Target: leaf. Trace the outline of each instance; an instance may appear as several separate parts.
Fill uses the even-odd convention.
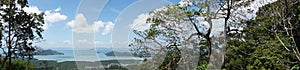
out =
[[[186,15],[190,17],[191,15],[192,17],[192,12],[190,11],[186,11],[185,14]]]

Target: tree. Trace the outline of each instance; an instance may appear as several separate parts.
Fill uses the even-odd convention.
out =
[[[32,54],[35,50],[36,46],[33,44],[38,41],[42,39],[42,34],[41,34],[43,31],[42,27],[44,23],[43,13],[39,14],[35,13],[28,13],[23,10],[24,7],[28,7],[28,1],[26,0],[1,0],[0,3],[1,8],[0,9],[0,17],[1,15],[0,25],[1,33],[0,31],[1,38],[0,36],[1,42],[0,41],[1,48],[5,55],[4,59],[0,62],[2,62],[1,67],[5,66],[8,59],[8,70],[12,70],[11,64],[13,59],[21,57],[24,58],[33,58]]]
[[[198,36],[199,39],[203,38],[206,43],[209,58],[210,58],[209,62],[211,63],[213,67],[208,67],[211,69],[219,69],[219,67],[221,67],[224,62],[224,58],[225,54],[224,54],[227,41],[228,34],[231,30],[232,31],[237,29],[230,29],[230,27],[237,27],[234,25],[239,25],[239,22],[242,21],[246,20],[249,18],[246,16],[248,13],[252,13],[252,9],[245,10],[241,10],[241,8],[245,8],[251,4],[254,0],[199,0],[201,1],[195,0],[191,0],[194,4],[190,6],[187,6],[185,11],[188,16],[190,22],[194,27],[197,32],[195,35]],[[221,25],[224,24],[224,31],[220,31],[220,34],[215,36],[212,33],[212,29],[213,25]],[[201,29],[198,28],[197,23],[198,25],[200,21],[200,24],[204,24],[206,22],[208,25],[208,29],[203,32],[200,32]],[[223,23],[215,22],[213,21],[218,21],[216,20],[224,20]],[[194,20],[198,18],[200,17],[203,19],[198,20]],[[198,9],[196,10],[193,8],[197,7]],[[223,47],[218,47],[221,45]],[[216,51],[221,51],[219,52]]]
[[[300,2],[297,0],[281,0],[264,6],[260,8],[256,15],[258,16],[254,19],[248,21],[242,22],[244,26],[243,25],[243,30],[238,30],[235,32],[231,32],[229,35],[228,45],[226,53],[225,63],[223,68],[228,69],[250,69],[248,70],[257,69],[280,69],[278,70],[285,69],[290,69],[300,63],[298,58],[299,54],[297,43],[299,39],[297,32],[299,23],[299,16],[294,16],[299,13],[299,9],[296,8],[300,5]]]
[[[26,61],[20,60],[13,60],[12,64],[13,70],[35,70],[35,67],[33,65]],[[1,69],[3,70],[7,70],[8,67],[9,69],[8,65],[6,65]]]
[[[174,44],[174,41],[181,45],[177,47],[182,48],[189,47],[185,49],[198,49],[193,53],[189,52],[193,55],[196,51],[198,54],[198,59],[192,58],[200,61],[196,65],[200,66],[207,64],[211,61],[214,67],[211,68],[215,69],[221,66],[224,61],[224,53],[216,53],[216,50],[224,51],[225,48],[218,47],[219,44],[225,46],[227,33],[227,29],[224,29],[223,35],[219,36],[212,36],[212,28],[213,24],[218,24],[213,22],[214,21],[219,19],[224,20],[225,28],[229,28],[229,23],[232,24],[236,23],[235,19],[241,18],[243,16],[235,16],[238,15],[243,15],[242,12],[236,11],[239,8],[249,5],[252,0],[183,0],[178,4],[168,6],[157,11],[157,10],[151,13],[153,16],[148,19],[148,23],[152,25],[149,30],[141,31],[135,31],[135,34],[139,36],[139,39],[135,38],[133,42],[130,46],[135,48],[135,53],[140,53],[140,50],[149,51],[155,51],[154,47],[158,46],[161,51],[169,48],[169,44]],[[215,59],[222,60],[217,62]],[[148,44],[150,43],[157,43],[155,44]],[[183,57],[179,59],[186,59]],[[210,58],[211,60],[207,60]]]
[[[187,17],[179,5],[170,5],[160,10],[156,10],[152,12],[153,16],[148,19],[147,23],[151,25],[150,29],[148,29],[144,31],[138,31],[136,30],[134,31],[137,36],[133,41],[133,43],[129,45],[133,49],[134,53],[140,54],[151,53],[155,53],[157,56],[152,59],[154,60],[148,60],[148,62],[151,62],[156,63],[162,62],[162,64],[155,64],[161,66],[155,66],[159,69],[173,69],[180,68],[185,69],[187,68],[192,69],[194,68],[192,67],[197,65],[197,63],[193,63],[198,60],[199,51],[201,55],[206,55],[206,53],[204,49],[206,47],[200,47],[203,48],[199,50],[199,47],[195,47],[197,46],[201,46],[198,44],[199,42],[198,38],[192,37],[189,38],[185,36],[195,32],[190,30],[193,29],[192,24],[184,24],[189,22],[183,19]],[[201,63],[207,63],[207,61],[201,59]],[[162,57],[163,62],[157,59],[161,59],[160,57],[165,55],[165,57]],[[183,63],[187,65],[181,66],[177,66],[181,64],[179,63]],[[205,56],[201,58],[207,60],[207,56]],[[152,69],[158,69],[156,68],[149,68]]]

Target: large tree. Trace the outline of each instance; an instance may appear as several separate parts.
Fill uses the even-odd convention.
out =
[[[202,60],[201,62],[206,64],[207,62],[207,56],[205,56],[207,53],[204,49],[205,47],[201,49],[198,48],[200,47],[196,47],[194,46],[199,46],[199,40],[195,37],[193,37],[189,38],[185,36],[195,32],[197,31],[191,31],[193,28],[192,24],[188,24],[190,22],[183,20],[187,17],[182,9],[179,5],[171,5],[163,8],[159,10],[156,10],[151,13],[153,17],[149,17],[148,22],[146,23],[151,24],[150,29],[149,29],[142,31],[135,30],[135,35],[139,36],[134,39],[132,44],[130,44],[130,47],[132,47],[134,52],[141,56],[148,53],[154,53],[158,55],[151,60],[147,60],[153,63],[157,63],[161,62],[161,64],[155,64],[159,66],[152,66],[155,67],[159,67],[156,69],[170,69],[183,68],[181,69],[187,68],[192,69],[193,67],[192,65],[196,66],[198,64],[193,62],[196,62],[190,60],[194,60],[198,61],[197,59],[199,54],[198,52],[204,56]],[[183,63],[188,66],[183,67],[177,66],[181,64],[179,63]],[[163,59],[163,61],[157,60],[159,59]],[[165,58],[160,58],[160,57],[164,57]],[[192,50],[195,49],[197,50]]]
[[[164,50],[169,51],[176,51],[176,48],[179,48],[181,52],[176,54],[176,56],[193,55],[195,56],[195,53],[197,53],[196,57],[198,58],[193,57],[193,60],[199,60],[197,64],[199,66],[203,66],[203,64],[208,64],[209,60],[213,64],[213,68],[220,67],[224,61],[224,53],[218,53],[217,54],[217,50],[224,52],[225,47],[224,43],[226,43],[226,37],[229,30],[229,23],[232,24],[236,23],[237,21],[236,19],[240,19],[238,21],[244,20],[238,18],[244,18],[245,13],[238,10],[237,9],[241,8],[250,4],[251,0],[183,0],[178,4],[173,5],[151,12],[151,16],[148,20],[148,23],[151,24],[150,29],[143,31],[135,31],[135,34],[140,37],[135,38],[133,42],[130,46],[134,48],[135,53],[143,54],[145,52],[154,51],[158,51],[160,52]],[[175,66],[170,66],[170,64],[174,63],[181,63],[176,60],[183,60],[187,58],[192,58],[190,57],[175,57],[171,58],[167,57],[175,55],[171,52],[169,56],[167,52],[166,57],[165,61],[160,68],[164,66],[171,69]],[[222,35],[213,36],[212,31],[213,24],[220,25],[224,24],[224,32],[220,33]],[[213,22],[216,20],[224,20],[223,23],[219,23]],[[186,51],[186,49],[194,49],[192,50]],[[219,45],[223,46],[223,48],[220,48]],[[219,62],[215,59],[220,60]],[[173,46],[170,48],[171,44]],[[185,52],[185,54],[181,53]],[[211,60],[207,59],[211,58]]]
[[[231,32],[229,35],[228,45],[226,53],[225,63],[226,64],[222,67],[230,70],[233,69],[247,69],[251,70],[267,69],[276,70],[289,69],[299,64],[299,53],[298,48],[300,47],[296,44],[299,44],[299,16],[300,12],[299,8],[300,4],[299,0],[280,0],[273,3],[264,6],[260,8],[256,15],[258,16],[254,19],[241,23],[245,26],[243,26],[243,30],[238,30],[235,32]]]
[[[1,62],[1,68],[7,64],[8,70],[12,70],[12,65],[11,67],[12,59],[20,58],[32,58],[32,54],[35,50],[36,46],[35,47],[34,43],[42,39],[42,35],[41,32],[43,32],[42,25],[43,27],[44,22],[43,13],[39,14],[35,13],[28,13],[23,10],[24,7],[28,7],[28,1],[26,0],[1,0],[0,3],[0,30],[0,39],[1,39],[0,43],[0,47],[2,50],[4,54],[4,58]],[[1,59],[3,58],[2,56]]]

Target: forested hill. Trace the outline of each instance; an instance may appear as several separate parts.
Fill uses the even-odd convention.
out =
[[[300,20],[300,0],[278,0],[277,2],[271,3],[259,8],[259,10],[256,14],[256,18],[242,23],[244,23],[243,29],[240,33],[231,33],[229,37],[228,46],[226,50],[226,55],[225,62],[223,68],[231,70],[238,69],[245,69],[258,70],[265,69],[278,70],[295,69],[299,69],[300,60],[299,56],[300,56],[299,52],[300,40],[300,24],[299,26]]]

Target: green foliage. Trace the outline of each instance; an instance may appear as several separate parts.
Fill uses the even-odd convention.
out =
[[[166,57],[165,57],[163,62],[162,63],[159,67],[158,69],[161,70],[171,70],[169,69],[173,70],[179,67],[178,65],[179,61],[181,58],[181,52],[178,48],[177,46],[170,46],[169,45],[168,50],[166,54]]]
[[[167,8],[163,10],[156,10],[150,13],[153,14],[155,14],[154,15],[147,19],[147,24],[151,24],[150,28],[142,31],[139,31],[135,30],[134,33],[139,37],[135,37],[133,41],[133,43],[128,46],[132,48],[133,54],[137,55],[141,55],[149,53],[155,53],[154,58],[146,61],[141,64],[138,69],[156,69],[160,70],[175,69],[194,69],[197,64],[201,65],[203,64],[207,64],[208,60],[206,48],[205,46],[201,46],[199,45],[199,41],[200,39],[193,35],[189,41],[184,40],[187,36],[186,35],[192,35],[190,34],[194,32],[194,30],[185,30],[188,29],[194,29],[194,27],[189,23],[188,16],[190,16],[199,15],[200,13],[195,10],[190,10],[189,11],[187,7],[180,7],[177,5],[170,5],[165,7]],[[178,66],[179,63],[184,63],[185,66]],[[142,57],[144,56],[139,56]]]
[[[32,43],[34,43],[43,38],[41,33],[45,30],[41,27],[44,25],[44,14],[42,13],[36,14],[38,13],[28,13],[23,10],[24,7],[28,7],[28,1],[26,0],[1,0],[0,3],[1,8],[0,9],[0,17],[1,15],[0,24],[0,41],[1,47],[0,47],[4,53],[6,53],[5,59],[1,61],[1,66],[4,66],[4,64],[9,67],[9,70],[13,69],[9,66],[13,66],[11,64],[12,58],[29,58],[29,59],[33,58],[33,57],[32,53],[36,50],[37,46]],[[6,65],[6,61],[8,62],[7,65]]]
[[[198,66],[197,65],[196,70],[208,70],[208,67],[212,67],[214,65],[210,64],[204,64],[200,66]]]
[[[300,14],[298,14],[298,18],[300,21]],[[300,10],[300,4],[298,7],[298,10]]]
[[[12,63],[13,68],[12,66],[13,70],[35,70],[35,67],[27,62],[22,60],[14,60]],[[6,64],[3,69],[2,67],[1,70],[7,70],[8,69],[8,65]],[[8,63],[7,61],[6,63]]]
[[[300,70],[300,66],[299,65],[295,65],[290,69],[293,70]]]
[[[185,15],[190,16],[192,16],[192,14],[193,16],[192,11],[187,11],[186,10]]]
[[[300,61],[299,57],[300,55],[299,51],[295,51],[295,49],[298,50],[300,43],[300,2],[299,0],[282,0],[271,3],[259,8],[259,10],[256,14],[256,18],[244,21],[246,20],[239,18],[235,18],[227,23],[236,23],[241,26],[237,26],[243,28],[242,30],[236,30],[236,32],[229,32],[227,40],[226,51],[224,63],[222,68],[229,70],[278,70],[293,69],[297,69],[300,67],[297,65]],[[153,46],[158,46],[156,45],[150,45],[145,46],[149,41],[155,43],[158,39],[158,44],[162,43],[173,44],[175,43],[173,41],[181,40],[176,43],[181,44],[180,49],[184,46],[190,46],[199,47],[200,57],[199,66],[195,68],[204,70],[209,66],[207,60],[207,44],[210,42],[204,43],[199,43],[199,39],[196,37],[191,38],[193,42],[183,39],[187,36],[178,36],[185,31],[181,32],[179,28],[184,28],[182,27],[178,27],[182,24],[188,25],[189,21],[186,19],[190,19],[190,21],[194,21],[196,16],[202,16],[206,19],[203,21],[211,20],[213,16],[214,12],[210,11],[206,6],[212,6],[217,3],[214,1],[205,1],[204,3],[200,2],[193,6],[193,8],[187,7],[179,7],[178,4],[169,6],[166,10],[159,11],[155,11],[153,16],[147,19],[147,23],[151,23],[151,28],[144,31],[134,32],[142,38],[135,38],[133,45],[129,45],[138,49],[145,49],[149,50]],[[163,69],[169,67],[165,64],[176,62],[176,60],[171,54],[164,58],[166,59],[160,68]],[[242,6],[248,6],[251,0],[235,4],[229,7],[234,10]],[[159,45],[159,47],[164,47],[164,51],[172,49],[164,44],[163,45]],[[237,27],[233,24],[227,24],[231,27]],[[226,7],[221,9],[221,11],[227,11]],[[233,18],[232,14],[226,17]],[[187,26],[186,28],[193,27],[191,26]],[[227,2],[232,0],[224,0]],[[225,5],[227,3],[220,3]],[[196,10],[195,7],[200,8]],[[230,9],[229,12],[233,12]],[[205,40],[207,40],[211,37],[209,37]],[[190,44],[186,44],[187,41]]]
[[[227,43],[228,46],[226,50],[226,54],[225,63],[223,67],[224,69],[233,70],[231,69],[252,70],[284,70],[298,67],[293,65],[299,64],[299,60],[295,57],[300,54],[296,54],[292,51],[286,49],[295,49],[294,44],[290,35],[293,34],[297,44],[299,44],[299,37],[296,36],[300,35],[297,33],[299,29],[298,25],[300,20],[294,20],[299,18],[291,15],[294,13],[299,14],[300,10],[297,10],[297,6],[299,6],[300,2],[295,0],[284,2],[286,1],[279,1],[272,3],[266,5],[260,8],[255,19],[244,22],[241,22],[243,29],[240,33],[229,33],[229,39],[230,39]],[[287,25],[293,25],[295,33],[289,33],[285,32],[287,27]],[[285,18],[292,19],[289,21],[285,20]],[[287,7],[285,3],[289,3]],[[288,23],[293,23],[289,24]]]

